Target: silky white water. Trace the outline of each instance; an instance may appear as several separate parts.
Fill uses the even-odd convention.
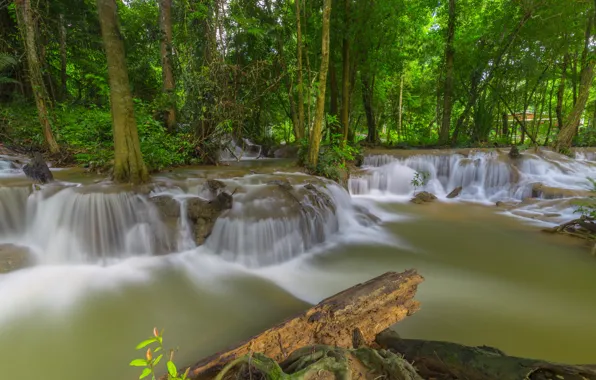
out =
[[[204,187],[205,170],[185,170],[183,180],[174,172],[170,182],[164,177],[151,193],[135,194],[107,186],[0,186],[0,242],[30,247],[36,259],[35,266],[0,276],[0,361],[6,378],[63,380],[76,379],[132,379],[138,372],[126,364],[138,354],[133,347],[157,326],[165,328],[166,346],[180,349],[175,358],[181,366],[247,337],[339,291],[384,272],[416,268],[426,279],[418,294],[423,309],[396,327],[403,336],[493,345],[511,354],[569,362],[596,362],[592,347],[596,332],[592,317],[596,311],[593,257],[580,245],[545,234],[515,218],[498,215],[487,207],[457,201],[418,206],[394,201],[412,193],[407,176],[405,186],[391,175],[379,179],[381,185],[355,197],[329,181],[295,173],[253,174],[222,178],[227,190],[234,193],[234,206],[221,216],[205,245],[195,248],[188,219],[183,217],[170,226],[150,199],[162,195],[173,196],[182,216],[189,200],[195,197],[210,198]],[[458,182],[471,200],[497,200],[497,186],[511,199],[521,182],[498,180],[506,170],[485,154],[472,171],[455,165],[462,157],[435,160],[428,157],[413,158],[401,167],[385,158],[400,173],[420,165],[435,169],[435,189],[443,188],[442,197]],[[577,179],[590,175],[591,162],[537,157],[538,166]],[[371,175],[389,167],[371,165],[362,172],[362,183]],[[535,167],[519,169],[526,176],[548,177]],[[568,187],[587,188],[587,183],[568,183]]]

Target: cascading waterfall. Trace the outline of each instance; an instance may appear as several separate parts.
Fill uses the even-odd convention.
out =
[[[94,262],[128,256],[168,252],[171,248],[168,234],[154,206],[142,196],[126,192],[110,193],[91,191],[82,187],[59,188],[55,186],[35,191],[29,194],[29,188],[0,188],[0,241],[28,246],[38,253],[37,260],[41,263],[67,263]]]
[[[524,153],[520,159],[510,159],[506,154],[494,152],[488,153],[471,153],[468,157],[460,154],[438,155],[418,155],[405,158],[399,158],[387,155],[365,157],[362,175],[351,177],[349,184],[350,193],[354,195],[365,195],[369,194],[411,196],[415,189],[412,182],[417,172],[428,174],[427,182],[417,190],[430,191],[440,197],[444,197],[457,187],[463,187],[459,198],[476,201],[521,200],[532,195],[532,187],[538,183],[550,187],[583,190],[590,189],[587,177],[596,176],[596,164],[589,161],[578,161],[550,152],[542,152],[538,154]]]
[[[256,144],[252,143],[249,139],[243,138],[240,142],[233,138],[232,138],[220,153],[220,161],[226,161],[247,160],[259,158],[261,154],[262,149],[261,145]]]
[[[5,176],[12,176],[16,173],[20,173],[20,170],[15,167],[14,163],[10,160],[4,159],[0,156],[0,177]]]

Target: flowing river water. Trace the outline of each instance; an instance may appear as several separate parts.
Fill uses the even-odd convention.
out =
[[[549,153],[528,153],[516,161],[494,152],[431,152],[412,155],[368,155],[361,171],[353,176],[345,189],[331,182],[300,174],[285,161],[265,160],[244,161],[226,168],[185,168],[155,176],[155,185],[137,194],[74,170],[54,171],[58,184],[32,188],[15,165],[0,157],[0,244],[29,250],[35,265],[0,275],[0,378],[24,380],[133,379],[139,372],[127,364],[141,353],[133,349],[156,326],[165,329],[165,345],[178,350],[175,361],[182,366],[248,337],[341,290],[386,272],[416,268],[426,279],[417,292],[423,308],[394,327],[403,337],[453,341],[465,344],[495,346],[509,354],[572,363],[596,363],[596,280],[596,262],[582,241],[542,233],[539,228],[573,218],[573,198],[591,189],[587,177],[596,176],[596,163],[590,153],[578,152],[575,160]],[[196,248],[184,217],[169,227],[150,199],[165,194],[176,199],[182,211],[191,198],[202,196],[205,178],[220,178],[234,194],[234,207],[219,218],[205,244]],[[423,188],[436,194],[440,201],[419,206],[406,202],[416,190],[410,185],[416,171],[428,173],[429,179]],[[274,181],[289,180],[293,196],[289,198]],[[462,185],[459,199],[447,199],[445,194]],[[495,207],[496,201],[519,202],[507,209]],[[300,198],[298,209],[292,197]]]

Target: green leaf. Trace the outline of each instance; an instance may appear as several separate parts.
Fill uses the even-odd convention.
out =
[[[151,338],[144,341],[143,341],[136,346],[136,350],[141,349],[147,346],[152,343],[156,342],[156,338]]]
[[[170,376],[175,378],[177,375],[177,369],[175,365],[172,361],[168,361],[167,364],[167,366],[168,372]]]
[[[155,353],[159,352],[162,348],[163,347],[157,347],[153,352]]]
[[[154,359],[153,366],[157,366],[158,362],[159,363],[163,356],[163,354],[159,355],[155,360]]]
[[[139,378],[140,379],[142,379],[150,375],[152,372],[151,368],[145,368],[141,374]]]
[[[132,361],[131,361],[129,365],[132,366],[139,367],[143,367],[147,366],[148,363],[147,360],[143,359],[136,359]]]

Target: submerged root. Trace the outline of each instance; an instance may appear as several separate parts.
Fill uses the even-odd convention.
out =
[[[544,232],[564,234],[570,236],[583,239],[592,242],[596,242],[596,222],[590,218],[582,217],[562,224],[553,228],[543,229]],[[594,244],[591,251],[592,255],[596,255],[596,244]]]

